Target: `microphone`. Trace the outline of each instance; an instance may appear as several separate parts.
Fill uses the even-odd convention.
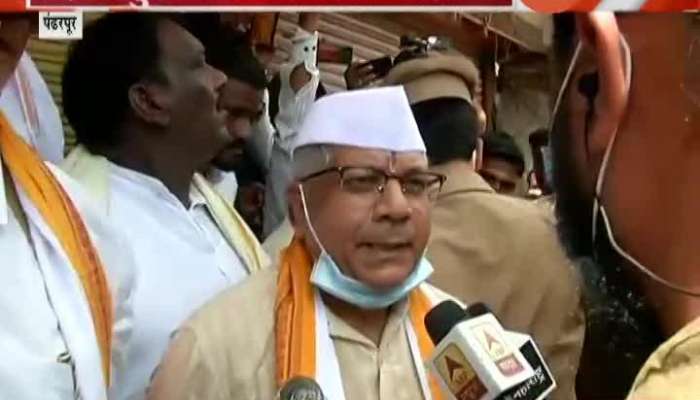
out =
[[[278,400],[327,400],[318,384],[315,380],[305,377],[299,376],[290,379],[280,390],[276,398]]]
[[[521,384],[534,376],[533,368],[520,351],[511,341],[509,334],[485,305],[477,303],[464,310],[456,302],[448,300],[437,305],[426,315],[425,322],[426,329],[436,347],[428,366],[441,384],[444,392],[449,393],[452,399],[461,400],[494,400],[511,388]]]
[[[514,332],[507,332],[511,343],[518,345],[521,352],[534,371],[533,377],[507,390],[498,396],[495,400],[544,400],[557,386],[551,372],[532,337],[528,335]]]
[[[496,398],[498,400],[544,400],[557,386],[551,372],[532,337],[528,335],[509,331],[506,331],[509,340],[512,344],[517,346],[527,361],[533,369],[534,373],[533,377],[507,390]],[[473,317],[492,312],[482,303],[476,303],[468,307],[467,314]]]

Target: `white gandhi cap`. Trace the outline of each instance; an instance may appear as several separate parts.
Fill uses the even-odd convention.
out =
[[[315,102],[310,108],[296,137],[294,149],[306,146],[323,144],[340,145],[397,152],[426,152],[425,147],[411,110],[409,102],[403,88],[398,86],[343,92],[326,96]]]

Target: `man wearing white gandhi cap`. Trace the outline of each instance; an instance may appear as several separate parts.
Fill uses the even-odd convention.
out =
[[[313,104],[300,130],[293,154],[295,178],[288,191],[291,218],[295,233],[291,244],[280,254],[278,267],[258,273],[208,304],[179,330],[150,390],[150,399],[271,399],[289,379],[302,375],[316,380],[329,400],[444,399],[423,367],[433,348],[422,321],[430,307],[448,296],[425,283],[433,268],[423,256],[429,234],[431,204],[444,182],[444,176],[429,172],[425,149],[403,88],[391,87],[333,94]]]

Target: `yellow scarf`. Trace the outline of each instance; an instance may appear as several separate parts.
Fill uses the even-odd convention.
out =
[[[13,179],[22,189],[35,206],[59,241],[80,280],[89,304],[96,335],[101,354],[105,383],[109,386],[110,378],[113,313],[112,300],[103,266],[89,237],[88,232],[79,214],[70,199],[54,176],[35,151],[16,134],[4,114],[0,111],[0,150],[3,161]]]
[[[290,378],[302,376],[314,379],[316,375],[316,346],[315,331],[316,327],[314,289],[310,281],[312,266],[312,260],[301,239],[295,239],[282,253],[277,289],[276,301],[276,376],[278,387],[282,387]],[[425,316],[432,306],[431,302],[420,289],[415,289],[409,296],[409,311],[412,324],[415,330],[421,355],[424,361],[429,358],[434,348],[423,322]],[[443,399],[438,383],[429,375],[429,382],[433,400]]]
[[[249,274],[256,272],[268,266],[270,262],[268,255],[265,252],[254,234],[240,215],[233,206],[226,201],[201,174],[196,173],[193,180],[195,188],[200,192],[210,207],[213,216],[222,233],[231,247],[237,250],[239,254],[243,259]]]

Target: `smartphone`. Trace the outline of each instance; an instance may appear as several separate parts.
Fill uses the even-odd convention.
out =
[[[319,43],[318,56],[318,62],[322,62],[335,63],[349,65],[352,63],[353,55],[353,47],[341,47],[337,46],[327,43]]]
[[[253,17],[250,34],[252,45],[257,48],[272,49],[273,51],[275,46],[274,39],[278,24],[279,13],[258,13]]]
[[[376,59],[374,59],[362,64],[363,66],[367,65],[371,65],[373,73],[377,75],[378,78],[382,78],[388,74],[393,67],[393,62],[391,56],[387,56]]]

